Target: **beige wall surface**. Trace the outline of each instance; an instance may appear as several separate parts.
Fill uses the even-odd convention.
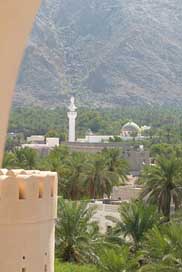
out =
[[[3,153],[3,149],[5,141],[7,127],[8,121],[8,117],[11,104],[11,101],[16,80],[24,49],[26,45],[27,37],[31,29],[33,21],[40,3],[40,0],[0,0],[0,164],[1,164]]]
[[[0,238],[3,249],[0,254],[0,270],[3,272],[22,272],[24,267],[26,272],[46,272],[44,271],[54,272],[54,220],[44,222],[38,222],[29,224],[11,225],[0,225]],[[45,268],[47,265],[47,270]]]
[[[0,170],[0,254],[0,271],[5,272],[23,272],[21,271],[30,272],[53,272],[54,268],[55,220],[57,216],[57,173],[35,171],[13,170],[9,171],[5,170]]]

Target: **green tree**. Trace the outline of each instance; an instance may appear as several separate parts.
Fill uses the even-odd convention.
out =
[[[139,258],[131,254],[129,247],[125,245],[120,248],[112,249],[107,249],[103,250],[103,252],[100,258],[100,268],[101,272],[136,272],[139,267]]]
[[[46,137],[55,137],[60,139],[60,141],[66,141],[67,136],[65,132],[64,131],[62,132],[59,131],[54,129],[49,130],[46,134]]]
[[[62,146],[56,147],[48,154],[48,156],[41,160],[39,164],[39,168],[42,170],[48,170],[52,171],[57,172],[58,176],[58,180],[59,184],[58,189],[58,194],[60,195],[64,195],[65,197],[66,187],[66,179],[70,172],[65,162],[66,161],[68,161],[71,157],[71,155],[69,150],[66,146]]]
[[[83,179],[84,179],[84,186],[87,193],[91,198],[103,198],[104,194],[105,194],[109,197],[112,191],[113,186],[121,184],[116,173],[109,171],[105,160],[102,154],[98,154],[92,157],[87,165],[87,170],[85,171]]]
[[[3,168],[11,169],[16,167],[16,157],[14,153],[12,152],[5,152],[3,162]]]
[[[151,156],[156,157],[160,156],[171,157],[171,155],[174,151],[174,147],[171,145],[164,143],[160,144],[155,144],[151,146],[151,151],[150,149],[151,155]]]
[[[169,272],[167,271],[173,272],[182,271],[182,224],[174,223],[169,223],[171,224],[166,224],[159,227],[155,227],[149,231],[146,235],[146,239],[144,245],[145,260],[149,263],[143,267],[140,271],[143,272],[158,272],[156,271]]]
[[[22,134],[23,133],[21,133],[14,135],[15,134],[11,135],[8,135],[7,138],[6,143],[5,150],[9,152],[11,151],[12,153],[19,145],[20,147],[23,142],[24,138]]]
[[[116,225],[113,229],[112,233],[110,234],[110,238],[114,238],[115,241],[117,237],[122,237],[126,238],[126,241],[128,241],[132,242],[135,248],[136,249],[141,243],[144,237],[144,234],[155,225],[159,224],[160,220],[159,215],[155,206],[147,205],[144,202],[140,201],[134,201],[130,203],[122,203],[120,209],[119,208],[120,219],[118,219],[111,217],[106,217],[109,219],[115,223],[116,223]]]
[[[16,158],[16,167],[21,168],[27,169],[31,170],[36,168],[37,164],[37,152],[30,148],[26,147],[24,148],[16,149],[14,153]]]
[[[75,152],[73,152],[71,156],[65,161],[65,166],[67,169],[66,184],[66,198],[74,200],[79,200],[84,193],[84,189],[82,185],[83,179],[83,173],[85,170],[85,163],[87,159],[85,153]]]
[[[124,184],[127,180],[127,175],[129,172],[129,170],[128,165],[126,159],[125,161],[121,154],[121,150],[112,148],[114,149],[105,149],[102,153],[104,156],[106,160],[106,163],[110,172],[115,172],[113,173],[118,174],[119,177],[122,181]]]
[[[92,262],[97,262],[98,258],[96,252],[97,247],[101,246],[102,240],[99,238],[98,227],[95,222],[91,222],[92,217],[94,213],[94,210],[88,207],[86,202],[75,202],[59,199],[58,212],[58,220],[56,228],[56,234],[57,256],[58,258],[64,261],[69,262],[85,263]]]
[[[174,203],[176,211],[179,207],[182,199],[182,184],[181,165],[181,161],[177,158],[173,157],[169,158],[163,157],[159,157],[157,160],[156,165],[147,166],[143,171],[141,180],[143,181],[144,187],[141,197],[146,200],[150,203],[157,204],[160,212],[161,210],[165,217],[169,220],[170,218],[171,204]]]

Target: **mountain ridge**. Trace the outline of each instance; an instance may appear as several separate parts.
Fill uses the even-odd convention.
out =
[[[67,105],[70,95],[75,95],[79,105],[83,106],[104,107],[119,107],[123,105],[164,104],[182,104],[182,2],[178,0],[171,1],[167,0],[154,0],[150,1],[142,0],[76,0],[43,0],[42,4],[33,29],[25,54],[16,88],[14,105],[28,105],[32,104],[47,107],[53,107]]]

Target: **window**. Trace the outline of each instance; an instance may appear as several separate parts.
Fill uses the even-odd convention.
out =
[[[107,226],[107,232],[109,235],[112,231],[112,226]]]
[[[44,185],[43,182],[39,182],[39,191],[38,196],[39,198],[43,198],[44,189]]]
[[[46,264],[44,267],[44,272],[48,272],[48,268]]]
[[[22,200],[26,199],[26,193],[25,184],[24,183],[20,183],[19,186],[19,199]]]
[[[22,272],[26,272],[26,268],[22,268]]]
[[[55,189],[54,181],[52,181],[51,184],[51,197],[54,197]]]

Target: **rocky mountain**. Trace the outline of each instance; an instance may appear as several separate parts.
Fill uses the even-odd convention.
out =
[[[42,4],[33,29],[24,58],[16,88],[15,105],[30,104],[52,107],[68,104],[69,95],[74,94],[80,105],[106,107],[137,104],[182,104],[182,0],[176,0],[59,0],[43,0]]]

